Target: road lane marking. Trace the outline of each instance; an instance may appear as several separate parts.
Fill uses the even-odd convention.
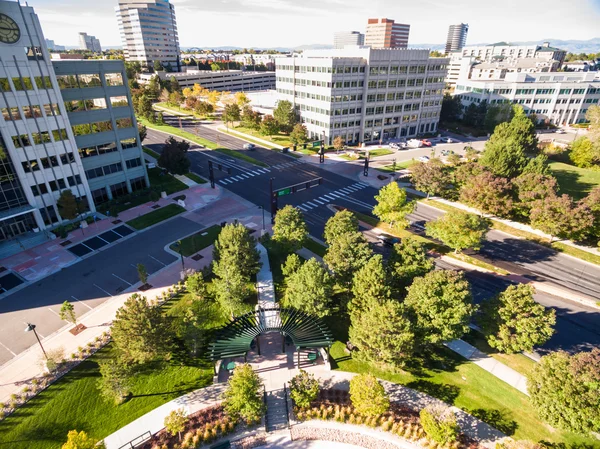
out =
[[[244,178],[248,179],[251,177],[246,174],[242,174],[240,176],[244,177]]]
[[[315,207],[319,207],[319,206],[314,204],[309,201],[308,201],[305,203],[311,206],[317,208]]]
[[[93,308],[85,303],[85,302],[80,301],[79,299],[73,296],[71,296],[73,299],[79,302],[83,305],[87,307],[91,310],[93,310]]]
[[[59,316],[61,315],[55,311],[49,307],[48,306],[48,310],[49,310],[60,318],[61,318],[61,320],[63,319]]]
[[[100,290],[107,294],[108,295],[112,297],[114,296],[102,288],[97,285],[98,284],[92,284]]]
[[[320,204],[321,205],[326,204],[323,202],[319,201],[319,199],[314,199],[312,200]]]
[[[323,196],[319,197],[319,201],[320,200],[324,202],[327,203],[331,200],[330,199],[325,197],[326,196]]]
[[[148,254],[148,256],[156,261],[165,267],[167,266],[166,264],[154,257]]]
[[[0,342],[0,346],[4,347],[6,350],[10,352],[13,356],[17,356],[17,354],[15,353],[5,345],[4,344]]]
[[[132,284],[120,277],[113,273],[112,274],[113,276],[129,285],[130,286],[134,285]]]

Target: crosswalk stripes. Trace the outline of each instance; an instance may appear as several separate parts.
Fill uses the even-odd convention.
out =
[[[274,165],[269,168],[276,169],[280,169],[289,168],[297,165],[304,164],[306,164],[302,161],[291,161],[293,162],[288,162]]]
[[[235,183],[235,182],[244,181],[251,178],[255,176],[262,175],[270,172],[270,170],[266,168],[258,168],[252,171],[248,171],[219,180],[218,179],[218,183],[222,185],[227,185]]]
[[[306,212],[324,205],[326,205],[330,202],[339,199],[345,198],[354,193],[369,186],[369,185],[361,182],[357,182],[357,183],[324,194],[319,197],[303,203],[297,206],[302,211]]]

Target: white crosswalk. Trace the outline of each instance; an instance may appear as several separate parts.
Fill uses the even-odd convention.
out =
[[[292,162],[288,162],[274,165],[269,168],[276,169],[281,169],[290,168],[297,165],[304,164],[306,163],[302,161],[290,161]]]
[[[254,170],[242,172],[217,181],[220,185],[228,185],[232,184],[236,182],[244,181],[253,177],[264,174],[269,173],[273,170],[278,170],[290,168],[297,165],[306,163],[300,161],[293,161],[274,165],[267,168],[258,168]]]
[[[305,202],[297,206],[296,207],[305,212],[307,212],[311,210],[327,204],[338,199],[348,199],[347,197],[352,194],[369,186],[368,184],[359,182],[350,186],[344,187],[344,188],[329,192],[320,196],[320,197]]]

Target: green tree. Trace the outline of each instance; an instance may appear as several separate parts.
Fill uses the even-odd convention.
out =
[[[344,139],[340,136],[336,136],[333,141],[333,146],[335,150],[339,152],[340,151],[344,149],[345,143]]]
[[[67,442],[62,445],[62,449],[95,449],[96,447],[97,441],[89,437],[85,431],[76,432],[76,430],[72,430],[68,432],[67,438]]]
[[[313,374],[310,374],[304,370],[300,369],[299,373],[290,380],[289,384],[291,400],[292,399],[298,408],[307,408],[317,398],[320,390],[318,380],[315,379]]]
[[[426,224],[426,234],[439,240],[457,252],[468,248],[479,249],[482,241],[488,230],[488,224],[486,220],[474,214],[460,211],[453,211],[445,214],[436,220]]]
[[[124,356],[126,361],[137,363],[143,363],[160,358],[167,358],[170,354],[172,343],[168,324],[159,307],[149,306],[146,297],[134,294],[127,299],[122,307],[118,309],[112,327],[112,338],[116,346]]]
[[[460,428],[457,423],[456,416],[450,408],[444,405],[435,405],[431,404],[420,411],[420,420],[424,430],[428,437],[438,443],[444,444],[456,441],[460,433]]]
[[[147,135],[147,130],[146,126],[138,123],[138,133],[140,141],[141,142],[143,142],[145,139]]]
[[[358,220],[352,212],[348,210],[342,210],[337,212],[326,222],[324,230],[324,237],[326,244],[331,245],[341,234],[358,232],[359,228]]]
[[[449,178],[446,172],[444,163],[438,158],[434,158],[426,163],[421,162],[411,166],[411,178],[414,185],[417,190],[427,193],[427,199],[431,195],[439,195],[446,189],[449,183]]]
[[[151,99],[157,100],[159,98],[161,91],[161,84],[160,77],[156,75],[150,79],[150,80],[146,88],[146,92],[150,100]]]
[[[184,99],[183,100],[183,95],[178,91],[174,91],[169,94],[169,95],[167,103],[171,106],[180,107],[180,106]]]
[[[571,151],[569,152],[569,156],[572,163],[578,167],[584,168],[588,168],[600,163],[600,143],[593,143],[588,137],[584,136],[577,139],[571,144]]]
[[[507,122],[511,120],[513,115],[513,110],[511,104],[493,104],[488,106],[484,122],[484,127],[486,131],[492,133],[497,125],[501,123]]]
[[[512,186],[510,180],[496,176],[489,172],[485,171],[484,172],[468,180],[460,189],[460,197],[461,201],[480,210],[485,213],[489,213],[499,216],[505,216],[509,215],[513,208],[512,193]]]
[[[553,352],[543,357],[527,376],[527,387],[532,403],[538,414],[543,420],[555,427],[582,434],[600,431],[600,396],[599,392],[600,378],[600,351],[597,347],[588,352],[582,352],[572,355],[562,351]]]
[[[250,100],[244,92],[236,92],[234,96],[235,96],[235,100],[237,105],[239,108],[243,108],[249,104]]]
[[[154,71],[160,71],[164,70],[164,69],[160,61],[156,60],[154,62],[153,60],[153,65]]]
[[[214,112],[214,106],[211,104],[207,102],[203,101],[198,101],[195,106],[194,111],[199,115],[204,117]]]
[[[513,180],[513,185],[516,189],[517,194],[519,201],[519,209],[522,215],[529,216],[530,209],[535,202],[551,196],[556,196],[558,187],[556,179],[551,176],[534,173],[524,173]]]
[[[511,286],[491,300],[484,302],[482,306],[483,315],[481,319],[481,324],[490,346],[504,353],[531,352],[535,346],[541,346],[549,340],[554,332],[554,326],[556,322],[555,311],[551,309],[546,310],[545,307],[535,302],[533,296],[535,291],[532,286],[525,284]]]
[[[473,162],[479,158],[480,154],[480,153],[471,146],[466,146],[465,148],[464,146],[465,155],[465,159],[469,162]]]
[[[165,142],[161,153],[158,159],[158,164],[173,174],[182,175],[188,173],[191,163],[187,155],[190,145],[187,141],[174,139],[171,135]]]
[[[469,331],[470,320],[476,308],[472,303],[472,298],[469,284],[462,273],[448,270],[435,270],[428,273],[423,277],[416,278],[413,283],[408,289],[408,293],[404,303],[408,310],[408,314],[415,326],[416,341],[426,344],[439,344],[459,338]]]
[[[535,121],[526,115],[523,107],[519,105],[513,105],[513,112],[511,121],[509,122],[510,126],[510,131],[511,137],[515,138],[518,145],[527,153],[534,153],[537,151],[538,143],[537,134],[535,128]]]
[[[593,224],[592,235],[600,238],[600,186],[593,189],[581,202],[582,205],[587,207],[593,217]]]
[[[352,285],[352,292],[354,296],[351,302],[351,310],[365,310],[365,306],[372,303],[371,300],[384,300],[390,298],[391,292],[387,282],[386,270],[384,266],[382,255],[374,255],[361,267],[354,273]]]
[[[264,409],[262,394],[262,383],[260,378],[249,364],[238,365],[234,370],[233,374],[229,379],[227,388],[223,395],[224,399],[223,406],[228,416],[234,419],[242,418],[248,423],[256,423],[260,418]]]
[[[528,161],[524,149],[509,133],[505,128],[510,129],[509,123],[502,123],[496,127],[496,131],[486,143],[484,152],[482,156],[479,160],[482,165],[492,171],[495,175],[507,178],[512,178],[518,176],[526,166]]]
[[[448,93],[444,95],[442,102],[442,106],[440,114],[440,120],[444,122],[450,122],[457,121],[461,114],[463,109],[461,100],[459,96],[453,96]]]
[[[206,296],[207,292],[207,287],[202,272],[197,272],[188,276],[185,282],[186,287],[187,291],[193,294],[197,299],[202,299]]]
[[[129,394],[132,386],[132,375],[130,366],[125,362],[115,359],[101,359],[98,363],[101,376],[98,380],[98,388],[104,399],[117,405],[123,403]]]
[[[452,175],[453,181],[457,187],[461,187],[471,180],[471,178],[481,174],[487,170],[485,169],[479,164],[477,162],[469,161],[458,166],[454,171]]]
[[[303,262],[297,254],[293,253],[288,255],[285,262],[281,267],[282,274],[287,277],[294,273],[301,267]]]
[[[226,104],[222,116],[223,121],[228,125],[231,121],[231,123],[241,120],[240,109],[236,103]]]
[[[226,262],[221,260],[227,257],[227,263],[232,263],[241,274],[248,277],[259,272],[260,266],[260,257],[256,245],[256,241],[251,235],[248,229],[240,223],[237,222],[223,227],[214,245],[213,256],[215,274],[217,274],[218,268]]]
[[[531,173],[543,175],[550,175],[550,169],[547,162],[548,158],[545,154],[538,154],[535,158],[531,158],[523,170],[522,174],[527,174]]]
[[[264,116],[259,128],[260,134],[266,136],[272,136],[278,133],[280,129],[280,125],[271,115]]]
[[[148,273],[146,268],[144,264],[138,263],[136,267],[140,281],[143,285],[147,283],[148,277]]]
[[[396,182],[391,182],[380,189],[379,194],[374,197],[378,204],[373,209],[373,214],[385,223],[389,224],[391,228],[399,230],[406,228],[409,224],[406,216],[414,211],[416,204],[412,201],[408,201],[406,191],[400,188]]]
[[[235,316],[243,312],[243,302],[249,293],[248,287],[250,280],[249,276],[242,274],[235,264],[235,260],[229,255],[220,259],[220,263],[213,268],[213,271],[217,277],[213,281],[213,287],[216,299],[224,310],[231,316]]]
[[[260,113],[253,111],[250,106],[244,106],[242,110],[241,119],[243,126],[255,130],[259,130],[261,123],[261,117]]]
[[[337,279],[343,284],[349,285],[352,279],[353,274],[368,261],[372,254],[372,251],[362,233],[357,232],[347,233],[341,235],[331,242],[324,257],[324,261]]]
[[[297,145],[302,145],[308,141],[308,132],[306,127],[299,123],[294,125],[289,137],[292,144]]]
[[[314,316],[323,317],[330,314],[330,307],[331,297],[333,293],[333,280],[322,264],[312,257],[286,278],[286,288],[283,302],[286,307],[292,307]]]
[[[277,123],[278,123],[282,130],[287,131],[292,129],[297,120],[296,112],[291,102],[287,100],[279,100],[277,105],[273,112],[273,116]]]
[[[178,81],[175,76],[171,76],[169,83],[170,90],[172,93],[175,92],[181,92],[181,89]]]
[[[138,99],[136,111],[137,115],[148,120],[149,122],[153,123],[156,121],[155,117],[155,113],[152,105],[152,101],[149,96],[145,95],[141,95]]]
[[[411,323],[405,313],[402,304],[395,300],[387,299],[367,298],[361,302],[363,308],[353,308],[351,314],[351,325],[349,331],[349,339],[358,350],[353,357],[379,366],[385,369],[390,367],[395,368],[400,367],[414,354],[415,338]]]
[[[273,241],[275,242],[288,253],[296,251],[302,248],[308,236],[308,230],[303,218],[302,213],[299,209],[290,205],[286,205],[285,207],[277,211],[275,218],[275,222],[273,226]]]
[[[414,238],[405,238],[399,243],[395,244],[388,260],[388,270],[392,287],[404,297],[405,288],[411,284],[416,277],[423,276],[429,272],[434,268],[434,263],[427,255],[426,250],[423,244]]]
[[[589,129],[591,138],[594,142],[598,143],[600,139],[600,106],[596,105],[591,105],[587,110],[586,114],[586,118],[590,125]]]
[[[164,425],[167,432],[174,436],[178,434],[180,443],[181,441],[181,434],[186,428],[189,419],[186,412],[184,408],[179,408],[181,409],[173,410],[164,418]]]
[[[79,210],[78,203],[77,199],[70,189],[64,189],[61,193],[57,201],[57,204],[60,216],[64,219],[69,220],[75,219],[79,214]]]
[[[594,220],[591,211],[584,207],[575,207],[572,198],[566,194],[561,196],[551,196],[544,199],[533,202],[530,211],[530,222],[532,226],[550,235],[550,243],[555,237],[564,238],[570,238],[577,235],[581,232],[588,231],[592,228]]]
[[[74,324],[76,324],[77,318],[76,320],[76,315],[73,304],[68,301],[64,301],[62,305],[61,304],[60,315],[61,320],[64,320]]]
[[[359,374],[350,379],[350,397],[353,405],[357,413],[361,415],[370,417],[374,416],[378,416],[388,411],[390,406],[390,401],[381,383],[371,374]]]

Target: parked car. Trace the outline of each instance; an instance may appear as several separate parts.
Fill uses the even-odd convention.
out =
[[[426,139],[425,139],[421,140],[421,141],[423,145],[423,146],[430,147],[432,146],[432,143],[428,140]]]
[[[246,143],[248,144],[244,144],[243,147],[244,150],[253,150],[257,147],[255,145],[251,143]]]
[[[566,134],[566,131],[563,129],[557,129],[556,132],[558,134]]]
[[[429,162],[429,160],[430,160],[428,156],[422,156],[418,158],[418,161],[425,163]]]
[[[384,245],[386,246],[390,246],[390,247],[397,243],[400,243],[401,239],[390,235],[388,234],[379,234],[377,237],[380,242]]]
[[[397,143],[393,142],[389,144],[389,147],[392,149],[396,149],[396,150],[400,149],[400,145]]]
[[[408,141],[408,146],[412,148],[421,148],[423,145],[422,141],[417,139],[412,139]]]
[[[452,138],[448,137],[444,137],[440,140],[442,140],[442,142],[449,143],[453,143],[455,142]]]

